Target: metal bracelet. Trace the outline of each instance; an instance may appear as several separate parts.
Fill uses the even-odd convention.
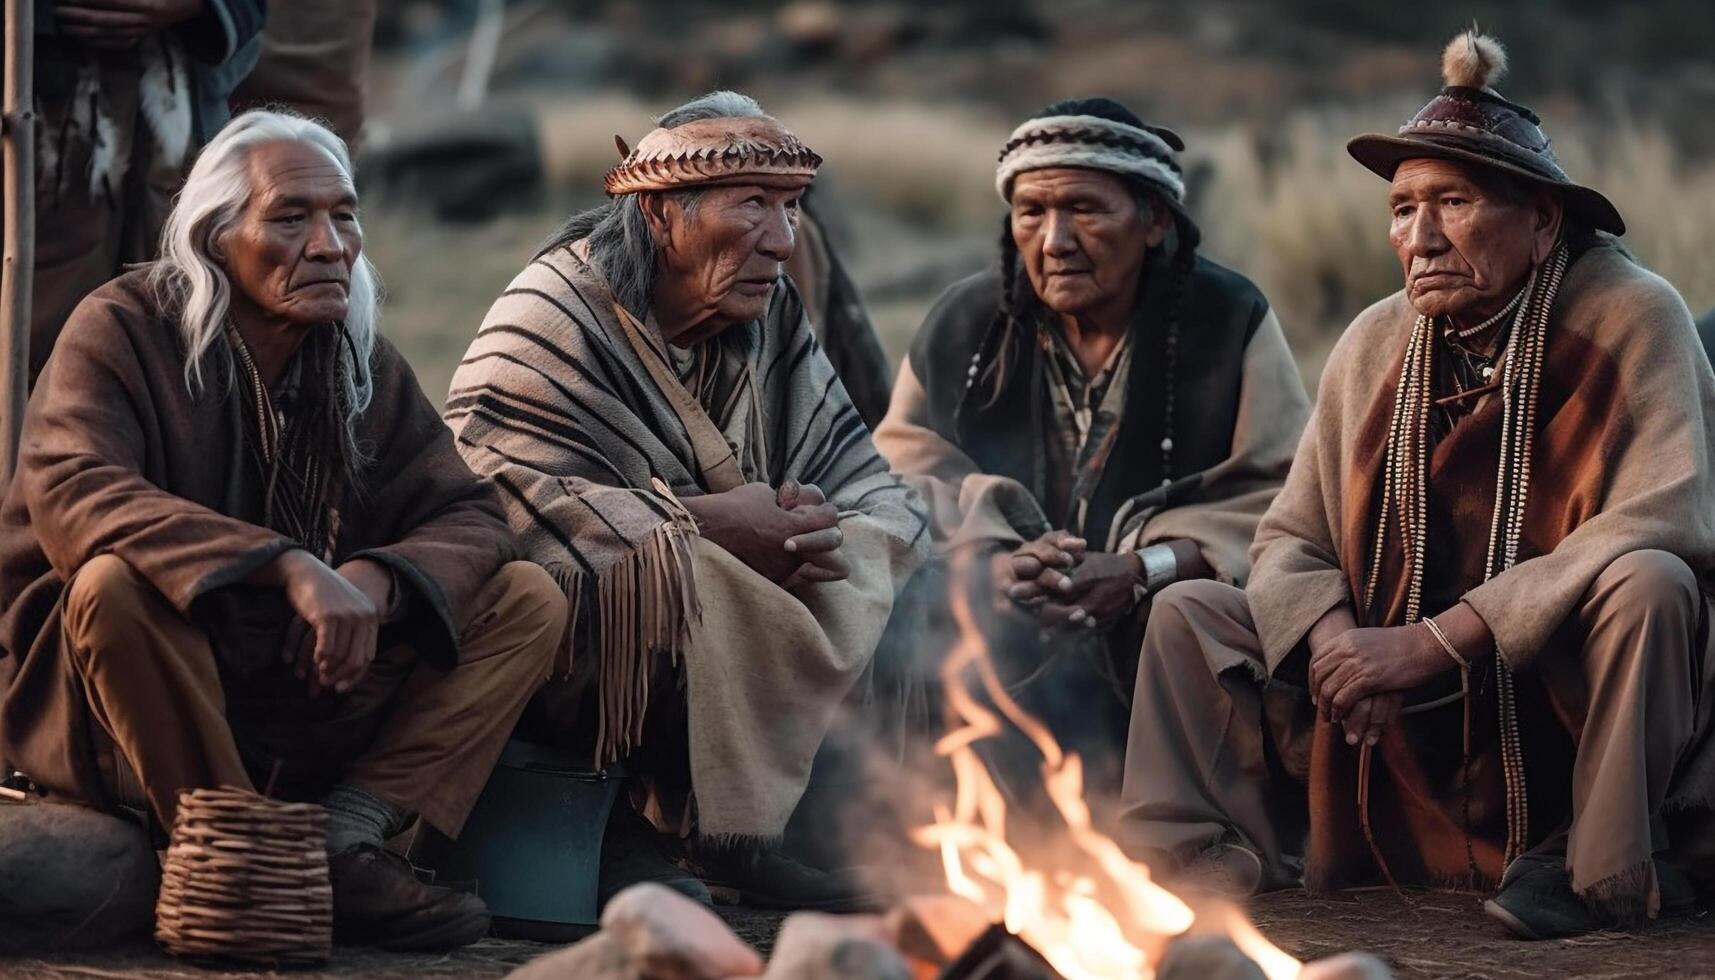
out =
[[[1468,659],[1459,653],[1457,649],[1432,617],[1427,617],[1421,622],[1429,631],[1440,646],[1462,671],[1468,671],[1471,665]]]
[[[1136,553],[1143,567],[1143,587],[1151,594],[1155,593],[1176,581],[1178,577],[1177,558],[1171,547],[1165,544],[1156,544],[1140,549]]]

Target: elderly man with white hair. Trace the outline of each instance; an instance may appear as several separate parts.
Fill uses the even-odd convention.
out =
[[[926,556],[926,518],[916,497],[892,477],[812,331],[797,291],[781,269],[796,247],[798,201],[822,160],[747,96],[717,91],[670,112],[606,175],[610,204],[574,217],[496,302],[454,379],[446,413],[467,462],[499,484],[528,553],[562,582],[574,610],[572,675],[553,683],[544,697],[561,736],[591,743],[598,764],[628,758],[677,827],[693,826],[692,854],[705,875],[737,887],[752,904],[838,909],[862,897],[851,881],[815,873],[773,849],[806,788],[813,760],[840,704],[866,669],[891,614],[896,591]],[[621,861],[621,855],[648,858],[647,849],[622,847],[610,830],[603,868],[603,897],[632,879],[655,877],[706,901],[709,892],[664,861]]]
[[[423,885],[381,845],[414,813],[446,833],[457,834],[527,699],[547,675],[566,622],[565,598],[541,568],[524,562],[491,491],[469,471],[401,355],[378,334],[375,278],[365,259],[346,147],[322,126],[294,116],[255,111],[237,118],[204,149],[164,230],[161,260],[106,284],[78,306],[46,367],[26,415],[19,468],[0,512],[0,652],[16,669],[0,709],[0,750],[56,798],[103,808],[144,806],[162,829],[171,827],[182,789],[272,784],[274,795],[326,806],[336,941],[404,949],[462,945],[485,935],[489,913],[476,897]]]

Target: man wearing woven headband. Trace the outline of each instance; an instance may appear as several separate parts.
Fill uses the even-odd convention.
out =
[[[1354,159],[1390,182],[1391,240],[1403,267],[1404,289],[1360,314],[1331,353],[1315,414],[1284,489],[1261,523],[1248,590],[1191,582],[1160,595],[1139,671],[1124,798],[1129,842],[1172,867],[1201,853],[1242,891],[1292,880],[1300,853],[1305,885],[1320,890],[1391,883],[1494,892],[1486,908],[1516,934],[1534,939],[1641,921],[1694,902],[1694,876],[1713,873],[1715,661],[1705,589],[1715,558],[1715,385],[1684,302],[1617,244],[1625,225],[1610,201],[1564,174],[1534,114],[1494,92],[1505,55],[1493,39],[1466,32],[1444,52],[1445,89],[1393,136],[1359,136],[1347,145]]]
[[[791,862],[774,847],[806,788],[811,764],[836,712],[876,649],[896,593],[927,552],[926,519],[915,496],[892,478],[812,333],[796,290],[781,270],[794,251],[797,202],[822,160],[747,96],[717,91],[670,112],[606,175],[610,204],[573,217],[496,302],[453,381],[445,413],[471,466],[504,488],[511,520],[530,554],[560,580],[574,608],[570,675],[553,681],[541,701],[549,735],[591,745],[598,765],[626,759],[676,827],[691,826],[691,854],[705,875],[738,887],[748,902],[789,907],[843,908],[861,895],[852,880]],[[634,841],[649,834],[629,807],[619,806],[604,849],[601,899],[640,878],[657,877],[706,902],[707,889]]]
[[[931,311],[900,371],[888,417],[877,430],[877,448],[931,500],[943,552],[973,557],[967,581],[976,608],[998,610],[988,623],[990,648],[1010,680],[1032,676],[1023,700],[1110,776],[1116,784],[1137,651],[1152,594],[1175,580],[1207,577],[1242,585],[1256,523],[1283,481],[1309,408],[1297,368],[1268,302],[1250,281],[1196,254],[1199,231],[1184,210],[1179,136],[1144,122],[1110,98],[1058,102],[1018,127],[1000,154],[996,188],[1010,207],[1001,236],[1002,263],[951,287]]]
[[[54,797],[97,806],[148,809],[163,832],[172,829],[181,790],[231,786],[325,806],[335,941],[392,948],[448,948],[483,938],[490,916],[478,897],[418,882],[407,863],[382,847],[416,815],[445,834],[458,834],[531,693],[548,674],[567,620],[563,593],[542,569],[521,559],[493,490],[469,471],[399,352],[380,335],[376,280],[365,257],[350,162],[343,142],[317,122],[260,110],[232,120],[198,156],[164,230],[160,261],[105,284],[77,307],[47,364],[26,416],[18,469],[0,512],[0,651],[12,680],[0,708],[0,750]]]

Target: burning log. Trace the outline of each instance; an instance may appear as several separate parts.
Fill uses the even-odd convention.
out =
[[[1027,942],[999,925],[991,925],[939,974],[938,980],[1063,980],[1045,958]]]
[[[992,926],[992,922],[979,906],[959,896],[913,896],[888,913],[885,923],[889,935],[898,949],[913,960],[927,964],[937,970],[947,967]]]

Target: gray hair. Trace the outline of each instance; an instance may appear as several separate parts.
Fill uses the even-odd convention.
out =
[[[658,247],[650,232],[638,193],[618,195],[612,201],[572,216],[538,251],[538,256],[587,238],[591,262],[601,270],[618,302],[640,316],[649,309],[657,272]],[[697,97],[655,119],[658,127],[673,128],[700,120],[733,117],[762,117],[767,115],[755,99],[737,92],[719,90]],[[677,200],[688,217],[694,213],[705,191],[694,187],[665,193]]]
[[[300,142],[325,150],[348,180],[355,178],[347,148],[340,138],[317,122],[284,112],[257,109],[234,118],[203,148],[185,181],[161,234],[160,257],[148,277],[164,308],[177,311],[178,327],[187,358],[184,371],[187,387],[194,397],[205,389],[204,362],[208,359],[228,385],[234,376],[233,353],[223,337],[230,307],[232,284],[220,262],[219,240],[234,226],[253,192],[248,164],[251,152],[263,143]],[[379,310],[379,278],[369,260],[360,254],[350,275],[348,311],[343,325],[352,345],[337,352],[337,397],[349,445],[356,448],[355,427],[374,394],[371,361],[377,334]]]

